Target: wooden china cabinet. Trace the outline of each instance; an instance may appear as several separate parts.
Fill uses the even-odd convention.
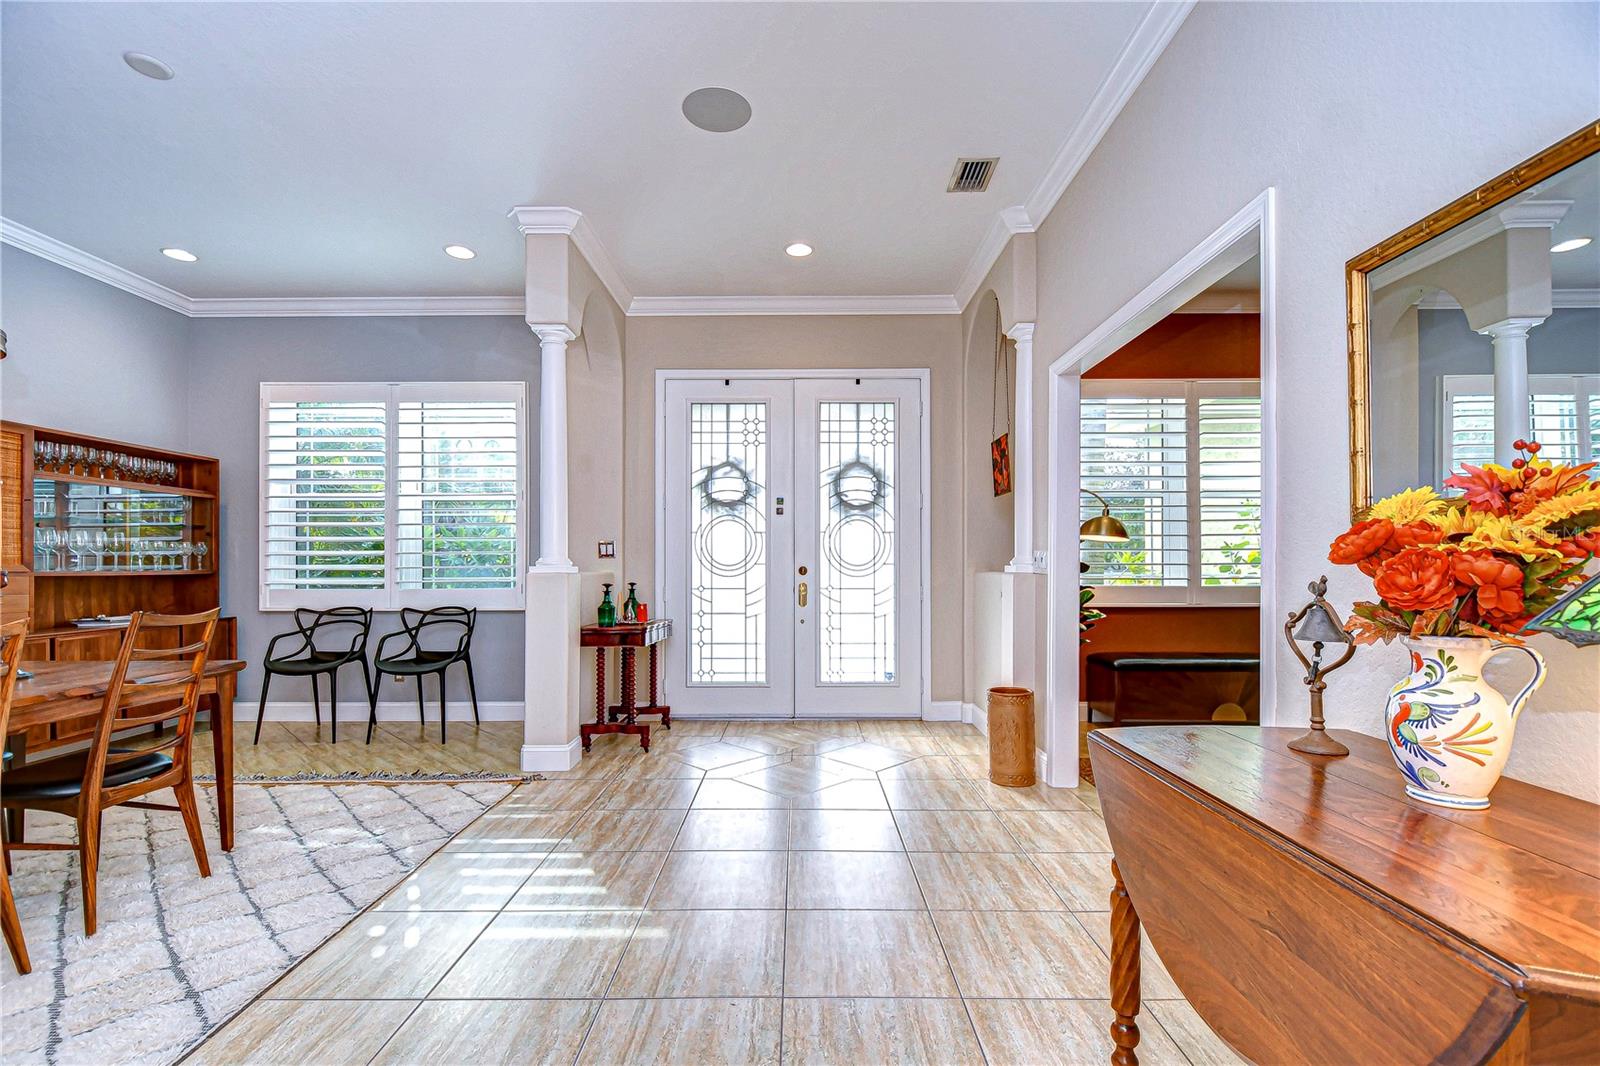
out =
[[[74,626],[74,619],[121,616],[137,609],[190,614],[218,606],[220,588],[217,551],[219,464],[216,459],[11,422],[0,422],[0,562],[8,581],[0,596],[0,618],[31,617],[24,659],[54,661],[113,659],[123,633],[119,626]],[[26,736],[26,748],[35,749],[88,736],[92,717],[48,726]],[[236,619],[224,617],[217,625],[211,655],[220,658],[236,658]]]

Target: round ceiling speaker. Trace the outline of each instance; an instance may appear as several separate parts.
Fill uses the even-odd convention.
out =
[[[708,87],[695,90],[685,97],[682,106],[683,113],[690,123],[703,130],[716,133],[725,133],[737,130],[748,122],[752,113],[749,101],[733,90],[719,87]]]

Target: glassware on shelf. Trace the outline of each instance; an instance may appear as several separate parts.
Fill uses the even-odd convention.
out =
[[[103,527],[89,531],[89,550],[94,558],[94,570],[99,571],[106,569],[105,565],[108,537]]]
[[[197,569],[203,571],[207,568],[206,560],[209,550],[207,543],[202,541],[195,544],[195,555],[197,562]]]
[[[131,561],[129,557],[129,538],[123,530],[114,530],[110,537],[110,548],[112,556],[112,568],[118,570],[120,558],[120,569],[131,569]]]

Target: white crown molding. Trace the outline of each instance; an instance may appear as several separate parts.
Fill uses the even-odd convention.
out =
[[[885,296],[697,296],[635,297],[627,309],[629,316],[724,316],[869,315],[928,315],[959,314],[962,306],[951,295],[889,295]]]
[[[1132,34],[1083,115],[1057,153],[1047,171],[1025,204],[1028,216],[1040,222],[1047,216],[1153,66],[1196,4],[1196,0],[1155,3]]]
[[[188,298],[188,309],[183,312],[194,318],[312,317],[430,317],[453,316],[521,316],[524,300],[518,296],[492,296],[488,297],[297,297],[275,298]]]
[[[1174,314],[1260,314],[1260,296],[1257,290],[1247,291],[1214,291],[1202,292],[1192,300],[1177,309]]]
[[[522,234],[563,234],[570,237],[618,306],[626,313],[634,298],[622,275],[582,211],[570,207],[523,205],[511,208],[507,216],[515,219]]]
[[[1004,209],[985,235],[962,276],[956,290],[956,300],[964,309],[976,294],[976,290],[1015,233],[1033,231],[1042,224],[1192,10],[1198,0],[1154,3],[1124,46],[1116,61],[1097,89],[1088,108],[1057,151],[1045,173],[1023,205]]]
[[[1553,289],[1552,294],[1552,309],[1589,309],[1600,308],[1600,289]],[[1419,309],[1434,310],[1460,309],[1460,304],[1444,290],[1434,290],[1421,298],[1416,305]]]
[[[190,301],[187,296],[133,272],[4,217],[0,217],[0,241],[172,310],[188,315]]]
[[[1009,207],[998,213],[971,258],[958,284],[955,294],[955,302],[964,309],[976,294],[979,286],[1015,234],[1034,232],[1037,227],[1024,207]]]

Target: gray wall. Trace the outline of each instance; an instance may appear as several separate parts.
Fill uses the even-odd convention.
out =
[[[0,244],[0,327],[7,331],[9,357],[5,360],[0,395],[0,415],[10,420],[182,450],[189,446],[185,415],[188,404],[186,347],[190,321],[185,316],[13,247]]]
[[[1418,428],[1420,452],[1432,478],[1442,465],[1439,446],[1439,420],[1443,375],[1493,374],[1493,352],[1491,339],[1469,329],[1465,312],[1458,309],[1419,310],[1418,314],[1419,388]],[[1529,374],[1600,374],[1600,309],[1560,308],[1528,334]]]
[[[264,381],[520,380],[528,384],[529,413],[537,412],[538,346],[521,317],[192,319],[5,244],[0,249],[0,327],[7,331],[9,356],[0,372],[0,413],[7,419],[216,456],[221,462],[219,557],[224,576],[220,599],[224,615],[238,616],[240,656],[257,664],[271,635],[290,626],[286,615],[258,611],[259,385]],[[521,612],[480,613],[473,655],[480,702],[523,700],[523,616]],[[528,542],[537,522],[537,425],[530,415],[528,430]],[[309,683],[280,678],[271,688],[273,701],[309,701]],[[255,700],[259,694],[261,671],[253,665],[241,678],[240,699]],[[385,686],[383,699],[410,701],[412,690]],[[385,615],[377,622],[377,634],[398,629],[395,615]],[[465,698],[465,682],[451,676],[452,698]],[[355,701],[359,693],[353,674],[346,679],[346,699]]]
[[[222,465],[220,561],[224,574],[222,610],[239,618],[240,655],[253,663],[259,660],[270,636],[290,626],[287,615],[258,611],[259,433],[259,384],[264,381],[355,381],[520,380],[529,384],[529,412],[537,412],[538,346],[521,317],[193,319],[189,327],[190,444],[196,450],[218,457]],[[472,651],[480,701],[521,701],[523,697],[523,615],[519,612],[480,613]],[[271,700],[310,700],[309,683],[274,678]],[[258,698],[261,672],[253,666],[241,680],[240,699]],[[380,695],[384,700],[413,700],[412,691],[389,682]],[[528,470],[536,470],[537,425],[530,416]],[[529,484],[528,530],[537,528],[536,487]],[[398,629],[397,616],[387,614],[377,621],[374,634]],[[466,696],[464,679],[451,675],[452,700]]]

